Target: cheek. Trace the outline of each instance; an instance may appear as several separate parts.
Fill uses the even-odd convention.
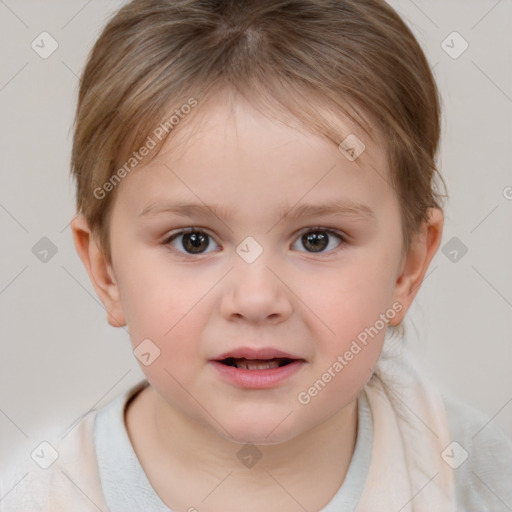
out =
[[[168,266],[152,264],[146,259],[137,266],[137,272],[128,273],[121,290],[122,302],[129,328],[132,347],[141,369],[147,379],[157,392],[178,409],[187,408],[187,414],[194,416],[194,405],[187,390],[196,394],[197,379],[203,362],[203,355],[201,351],[201,336],[209,317],[209,310],[212,306],[208,299],[208,292],[215,280],[209,279],[193,279],[188,273],[177,270],[170,272]],[[141,355],[149,352],[149,357]]]
[[[353,400],[371,377],[381,353],[389,320],[394,312],[390,307],[387,293],[380,292],[374,281],[364,274],[351,273],[346,282],[330,283],[331,292],[317,297],[316,307],[323,324],[316,329],[316,348],[315,363],[307,381],[297,396],[297,402],[314,417],[326,419]],[[360,276],[357,286],[352,283]]]
[[[316,342],[315,373],[310,376],[312,397],[321,392],[324,398],[312,400],[323,403],[327,411],[332,403],[333,410],[342,403],[348,403],[367,382],[379,358],[389,322],[395,315],[395,311],[391,308],[392,298],[391,274],[382,273],[382,260],[368,258],[345,266],[334,275],[331,273],[316,277],[314,291],[304,280],[298,293],[308,307],[315,315],[310,317]]]
[[[195,353],[197,357],[200,334],[208,317],[207,313],[204,309],[208,292],[215,280],[215,276],[193,277],[190,270],[182,267],[166,265],[162,258],[149,256],[138,261],[132,260],[130,267],[123,270],[124,279],[119,283],[122,305],[129,328],[132,344],[134,348],[144,339],[151,339],[161,351],[161,360],[167,364],[170,357],[174,361],[188,355]]]
[[[383,272],[381,262],[368,260],[345,265],[334,273],[316,274],[313,287],[311,287],[311,279],[298,278],[298,282],[302,282],[298,293],[305,305],[311,309],[324,326],[324,338],[347,340],[356,336],[361,331],[373,324],[390,306],[393,295],[392,276],[391,272]]]
[[[296,397],[298,406],[311,418],[315,418],[319,421],[326,420],[355,399],[371,377],[381,353],[387,326],[386,322],[380,319],[380,314],[386,312],[386,308],[380,308],[378,302],[365,300],[365,294],[353,295],[351,300],[341,301],[337,303],[325,304],[324,314],[335,334],[330,333],[324,329],[324,336],[316,336],[317,342],[315,364]]]

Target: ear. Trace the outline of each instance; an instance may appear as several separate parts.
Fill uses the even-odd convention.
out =
[[[98,243],[96,238],[89,228],[87,220],[83,214],[79,214],[72,220],[71,225],[76,250],[84,265],[87,271],[92,284],[98,296],[104,305],[107,313],[107,320],[112,327],[121,327],[126,325],[125,317],[121,305],[119,289],[116,282],[112,266],[109,264]]]
[[[388,324],[393,325],[400,325],[422,283],[429,266],[441,243],[444,220],[443,212],[438,208],[430,208],[428,214],[428,220],[423,222],[418,233],[414,236],[411,246],[402,263],[400,272],[396,282],[394,294],[394,300],[400,303],[403,307],[399,314]]]

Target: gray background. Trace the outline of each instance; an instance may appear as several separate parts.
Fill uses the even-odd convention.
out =
[[[127,331],[108,326],[103,308],[74,249],[69,224],[74,212],[74,190],[68,176],[72,123],[80,73],[87,54],[109,14],[123,2],[117,1],[26,1],[0,0],[1,73],[0,78],[0,102],[2,111],[0,217],[2,237],[2,261],[0,272],[1,349],[0,388],[0,460],[6,465],[15,455],[25,457],[42,441],[56,437],[91,407],[101,407],[143,377],[131,351]],[[442,245],[446,254],[439,250],[406,321],[409,342],[421,354],[439,386],[482,411],[512,437],[512,312],[512,242],[511,109],[511,1],[453,1],[395,0],[391,3],[411,26],[431,62],[443,97],[443,138],[440,166],[451,196],[445,210],[446,222]],[[455,30],[469,43],[469,48],[456,59],[447,54],[441,43]],[[30,46],[46,30],[60,45],[53,54],[44,60]],[[43,236],[49,238],[58,251],[42,263],[31,250]],[[458,51],[461,43],[452,37],[445,42]],[[458,261],[449,253],[456,248]],[[462,256],[461,243],[468,249]]]

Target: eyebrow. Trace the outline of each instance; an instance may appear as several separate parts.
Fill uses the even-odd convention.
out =
[[[282,219],[286,217],[290,220],[296,220],[302,217],[309,216],[334,216],[347,217],[356,220],[363,220],[367,221],[374,220],[376,216],[374,211],[366,205],[357,203],[351,200],[345,200],[341,202],[330,202],[323,204],[302,204],[297,206],[281,204],[279,210],[278,218]],[[211,205],[192,203],[185,203],[155,202],[146,206],[138,216],[141,217],[149,215],[154,216],[162,214],[172,214],[183,217],[190,217],[202,215],[212,214],[219,218],[230,219],[234,217],[234,210],[228,209],[222,205]]]

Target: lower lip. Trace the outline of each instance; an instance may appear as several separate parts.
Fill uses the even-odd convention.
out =
[[[299,371],[306,362],[301,360],[296,360],[284,366],[269,369],[255,370],[250,370],[226,365],[218,361],[210,361],[224,379],[240,387],[255,389],[262,389],[274,387],[293,375]]]

